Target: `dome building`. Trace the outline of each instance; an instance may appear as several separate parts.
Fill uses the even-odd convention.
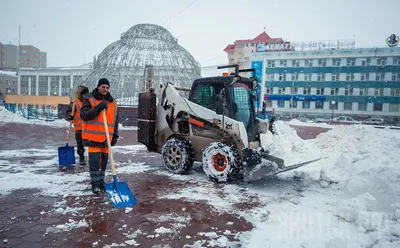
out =
[[[182,87],[190,87],[195,79],[200,77],[200,65],[187,50],[180,46],[176,38],[174,38],[168,30],[160,26],[151,24],[139,24],[132,27],[126,32],[121,34],[121,39],[112,43],[103,50],[93,62],[93,70],[88,73],[75,85],[82,84],[88,86],[90,90],[95,88],[99,79],[103,77],[108,78],[111,84],[111,92],[113,97],[122,105],[136,105],[139,92],[144,82],[145,65],[151,65],[153,74],[153,87],[157,89],[157,85],[164,82],[169,82]]]

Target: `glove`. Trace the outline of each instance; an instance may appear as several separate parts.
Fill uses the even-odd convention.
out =
[[[107,101],[103,100],[105,101],[100,102],[99,104],[95,106],[95,109],[98,110],[96,111],[100,113],[103,109],[107,109],[108,103],[107,105]]]
[[[71,121],[75,118],[73,116],[69,115],[68,115],[67,119],[70,121]]]
[[[118,140],[119,139],[115,136],[114,135],[111,141],[111,146],[115,146]]]

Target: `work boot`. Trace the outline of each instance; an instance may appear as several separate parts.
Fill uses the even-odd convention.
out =
[[[86,165],[85,156],[83,155],[79,155],[79,165]]]
[[[103,181],[100,185],[100,190],[103,192],[107,191],[105,189],[105,185]]]
[[[101,191],[100,187],[96,186],[92,186],[92,192],[97,195],[101,193]]]

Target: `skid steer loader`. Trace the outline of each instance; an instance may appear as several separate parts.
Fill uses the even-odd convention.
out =
[[[139,93],[138,118],[138,141],[146,145],[149,151],[157,152],[162,154],[162,162],[168,171],[178,174],[185,174],[191,169],[194,161],[202,162],[204,172],[214,181],[223,182],[242,176],[245,182],[291,170],[315,161],[314,160],[286,167],[282,159],[272,156],[261,148],[260,139],[260,134],[268,131],[268,123],[257,118],[253,101],[253,92],[258,84],[256,79],[252,77],[248,78],[239,76],[243,72],[252,72],[255,76],[255,69],[239,70],[238,65],[221,66],[217,69],[234,67],[235,71],[229,75],[225,76],[202,78],[195,80],[190,89],[175,87],[170,83],[164,83],[158,86],[158,96],[154,93],[154,89],[147,88],[146,92]],[[177,90],[189,90],[188,99],[181,96]]]

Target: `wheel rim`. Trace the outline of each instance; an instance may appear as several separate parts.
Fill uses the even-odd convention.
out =
[[[171,167],[176,167],[180,165],[182,161],[182,151],[179,147],[173,146],[172,146],[168,148],[166,154],[167,155],[166,157],[169,165],[173,166]]]
[[[216,170],[221,172],[225,170],[227,166],[227,160],[226,156],[220,153],[217,153],[217,154],[213,156],[213,165]]]

